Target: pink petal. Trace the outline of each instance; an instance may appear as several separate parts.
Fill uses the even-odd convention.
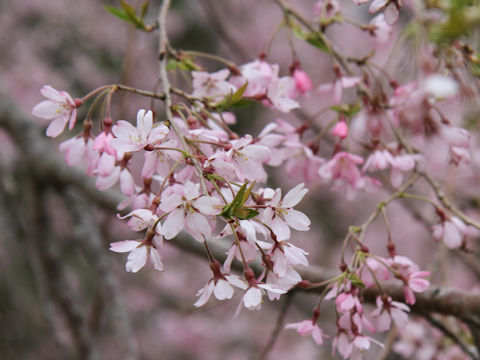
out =
[[[384,7],[387,3],[388,0],[375,0],[370,4],[369,11],[372,14],[378,11]]]
[[[385,9],[384,11],[385,21],[388,23],[386,24],[392,25],[396,23],[398,19],[399,13],[399,11],[397,7],[394,3],[395,2],[391,2]]]
[[[110,250],[118,253],[129,252],[136,248],[140,243],[139,241],[131,240],[124,240],[126,241],[122,241],[111,243],[110,246]]]

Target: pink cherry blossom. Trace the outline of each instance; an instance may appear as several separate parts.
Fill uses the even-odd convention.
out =
[[[261,306],[263,294],[267,291],[279,294],[283,294],[287,292],[282,289],[276,288],[269,285],[260,283],[256,283],[256,284],[249,286],[244,295],[242,299],[245,307],[250,310],[259,310]]]
[[[40,91],[49,100],[45,100],[39,103],[33,108],[32,113],[34,115],[41,118],[51,120],[46,132],[47,136],[56,137],[62,133],[68,122],[70,131],[75,126],[77,107],[81,104],[80,100],[76,103],[69,94],[63,91],[60,92],[48,85],[44,85]]]
[[[263,60],[258,60],[245,64],[240,67],[241,75],[232,77],[231,81],[235,86],[240,87],[247,83],[248,83],[247,87],[243,95],[246,97],[257,97],[265,95],[272,79],[276,77],[278,73],[278,65],[272,65]]]
[[[120,120],[112,129],[112,133],[117,137],[111,141],[111,144],[116,151],[129,152],[139,151],[143,149],[148,145],[156,145],[168,134],[169,130],[165,125],[159,124],[153,127],[153,115],[152,111],[146,111],[142,109],[137,112],[137,127],[135,127],[127,121]]]
[[[313,86],[312,80],[310,78],[306,72],[298,68],[294,70],[293,74],[293,78],[294,78],[297,91],[301,94],[304,94],[312,90]]]
[[[318,91],[321,93],[325,93],[332,94],[334,104],[339,104],[342,97],[342,93],[344,88],[351,88],[357,85],[361,82],[361,77],[344,77],[339,75],[333,83],[329,83],[323,84],[318,87]]]
[[[375,40],[380,44],[382,44],[387,43],[391,36],[393,32],[391,25],[390,25],[386,22],[384,14],[380,14],[376,16],[370,21],[370,24],[373,28],[373,35],[375,36]]]
[[[252,144],[253,138],[249,135],[246,136],[237,140],[231,141],[232,148],[225,153],[224,161],[232,163],[235,167],[235,171],[241,182],[245,180],[244,179],[261,181],[265,181],[266,177],[266,174],[260,161],[267,159],[270,153],[270,149],[262,145]]]
[[[201,241],[211,236],[212,232],[212,225],[205,215],[219,215],[223,209],[223,204],[221,200],[215,197],[207,196],[200,197],[199,188],[199,184],[194,184],[189,181],[182,188],[179,193],[175,192],[163,198],[160,203],[159,208],[168,214],[163,224],[162,233],[167,240],[174,238],[179,232],[185,228],[196,240]]]
[[[362,164],[364,159],[359,156],[346,152],[338,152],[333,158],[321,166],[318,172],[321,178],[323,178],[325,182],[332,180],[334,181],[334,190],[339,191],[346,190],[346,195],[347,199],[352,199],[354,196],[356,191],[363,188],[367,185],[367,178],[363,176],[357,166]]]
[[[385,331],[389,330],[391,325],[392,319],[396,325],[400,328],[405,326],[408,320],[408,314],[407,314],[410,310],[408,306],[402,303],[394,301],[389,297],[383,300],[379,295],[376,300],[377,309],[372,312],[370,315],[377,318],[377,330],[381,331]]]
[[[201,296],[194,305],[196,307],[200,307],[204,305],[209,299],[212,293],[218,300],[222,300],[231,299],[234,293],[234,289],[231,285],[245,289],[245,284],[238,276],[232,275],[225,275],[221,274],[218,279],[216,278],[210,279],[205,286],[198,291],[197,296]]]
[[[332,131],[332,135],[335,136],[336,136],[342,140],[346,138],[348,134],[348,126],[346,122],[344,121],[341,121],[337,122]]]
[[[291,77],[282,77],[277,79],[272,80],[268,87],[267,92],[267,97],[270,101],[274,107],[282,112],[287,113],[296,108],[300,107],[299,103],[293,99],[293,97],[296,85],[296,80]]]
[[[417,292],[420,293],[426,291],[429,287],[431,283],[427,280],[422,278],[431,274],[426,271],[419,271],[413,273],[409,275],[405,282],[404,289],[405,298],[407,303],[411,305],[415,304],[416,300],[413,292]]]
[[[301,322],[288,324],[284,327],[287,329],[294,329],[302,336],[306,336],[311,335],[314,341],[319,345],[323,345],[323,338],[328,336],[326,336],[316,322],[314,323],[311,318],[310,320],[305,320]]]
[[[275,190],[275,195],[268,206],[263,212],[262,218],[265,223],[271,227],[276,236],[278,241],[288,240],[290,237],[290,227],[299,231],[308,231],[311,223],[307,216],[297,210],[292,208],[300,202],[308,191],[308,190],[304,188],[304,184],[302,183],[296,186],[289,191],[282,200],[281,195],[281,190],[279,189]]]
[[[223,69],[214,73],[194,71],[192,72],[193,82],[193,86],[194,90],[192,95],[198,97],[204,97],[216,99],[227,95],[236,91],[236,88],[226,80],[231,72],[227,69]]]
[[[65,159],[66,163],[70,166],[75,166],[80,164],[84,160],[89,159],[88,152],[92,152],[94,146],[94,142],[90,138],[86,140],[83,136],[79,136],[70,139],[63,142],[59,145],[59,149],[61,152],[65,152]],[[91,161],[93,159],[90,157]]]
[[[126,265],[126,271],[135,273],[143,267],[146,263],[148,257],[156,270],[163,271],[164,267],[161,256],[158,250],[159,246],[159,235],[156,235],[151,245],[147,245],[143,242],[138,240],[129,240],[121,241],[110,244],[110,250],[116,252],[122,253],[125,252],[129,252]]]

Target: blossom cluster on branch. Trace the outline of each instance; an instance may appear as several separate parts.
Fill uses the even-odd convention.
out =
[[[456,41],[449,46],[439,45],[423,55],[425,64],[415,81],[403,83],[374,65],[370,55],[363,59],[349,58],[341,54],[324,31],[334,23],[348,22],[337,0],[319,0],[313,8],[314,20],[308,20],[281,1],[276,0],[284,15],[283,25],[291,34],[317,47],[331,57],[333,82],[315,85],[300,64],[301,57],[296,54],[288,75],[283,75],[279,65],[270,63],[265,52],[256,59],[241,65],[207,54],[172,49],[162,28],[170,1],[164,1],[159,18],[161,73],[159,78],[165,92],[157,93],[117,84],[103,86],[76,100],[65,92],[46,86],[40,90],[46,99],[33,108],[33,114],[51,121],[46,131],[49,137],[60,136],[68,123],[69,130],[75,129],[77,109],[91,102],[81,131],[59,145],[69,166],[82,166],[89,176],[95,176],[98,190],[103,191],[117,185],[126,199],[117,208],[132,210],[122,217],[130,229],[141,233],[137,239],[114,242],[110,247],[113,252],[128,253],[125,270],[136,273],[149,261],[155,270],[163,271],[162,249],[165,241],[173,241],[183,229],[196,241],[203,243],[212,275],[198,292],[195,307],[202,307],[213,296],[218,300],[231,299],[235,292],[241,292],[242,300],[238,309],[258,310],[265,299],[276,300],[296,287],[324,289],[310,319],[286,325],[301,335],[311,335],[319,346],[328,337],[318,325],[323,301],[332,300],[335,305],[337,332],[331,335],[333,349],[345,358],[360,359],[372,342],[382,346],[371,334],[389,330],[394,324],[401,329],[408,323],[409,305],[415,305],[415,293],[425,292],[430,285],[429,272],[421,269],[413,260],[397,252],[386,209],[392,202],[407,198],[426,202],[432,206],[439,219],[432,227],[432,237],[452,249],[469,250],[471,240],[480,228],[479,223],[461,211],[446,198],[433,175],[435,169],[429,150],[432,146],[452,167],[469,166],[472,134],[443,115],[443,104],[469,102],[468,84],[464,80],[474,59],[467,45]],[[318,284],[303,280],[295,267],[308,265],[307,252],[292,243],[292,230],[309,231],[311,222],[308,216],[296,208],[313,184],[329,187],[350,201],[360,192],[386,192],[390,195],[374,209],[362,225],[349,227],[343,243],[339,275]],[[306,117],[299,127],[280,118],[267,124],[259,134],[239,134],[231,129],[236,122],[235,109],[257,103],[280,114],[301,111],[304,99],[331,94],[327,110],[334,115],[326,126],[319,126],[314,117]],[[368,32],[379,45],[391,41],[392,27],[398,19],[402,1],[373,1],[369,12],[385,11],[367,24],[352,24],[362,32]],[[122,91],[165,101],[165,114],[155,108],[138,110],[136,122],[112,119],[110,106],[113,95]],[[373,253],[365,243],[365,232],[374,219],[383,218],[388,235],[385,240],[386,255]],[[268,187],[268,167],[281,167],[290,176],[303,181],[287,191]],[[211,238],[226,239],[231,245],[223,265],[211,254],[208,243]],[[394,301],[382,287],[384,281],[395,281],[404,287],[405,302]],[[362,293],[365,288],[378,288],[376,310],[365,309]],[[182,89],[170,85],[167,71],[184,73],[191,84]],[[214,72],[205,71],[196,60],[203,57],[219,62],[226,67]],[[422,179],[426,180],[434,195],[409,190]],[[260,258],[263,271],[255,274],[249,263]],[[232,265],[235,261],[242,265],[243,274],[234,273]],[[367,1],[353,1],[359,6]],[[155,27],[143,26],[153,32]]]

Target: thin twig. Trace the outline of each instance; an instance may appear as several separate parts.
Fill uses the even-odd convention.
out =
[[[280,310],[275,327],[270,337],[268,342],[262,352],[260,356],[260,360],[266,360],[269,353],[271,351],[279,336],[279,335],[283,328],[285,318],[288,310],[292,302],[295,292],[296,291],[292,291],[287,294],[282,307]]]
[[[436,319],[432,316],[429,314],[425,314],[424,316],[430,324],[440,330],[443,334],[449,338],[461,348],[463,352],[465,352],[468,356],[474,360],[478,360],[478,355],[472,352],[456,334],[445,326],[442,322]]]
[[[189,147],[183,135],[173,119],[172,107],[171,86],[169,80],[167,71],[168,59],[168,51],[169,43],[166,28],[166,20],[171,0],[164,0],[161,5],[158,20],[160,32],[159,37],[160,76],[162,83],[163,91],[165,95],[165,106],[166,116],[170,123],[172,128],[179,139],[185,151],[189,152]],[[207,193],[206,185],[203,176],[203,172],[199,163],[193,156],[191,160],[198,174],[203,193]]]

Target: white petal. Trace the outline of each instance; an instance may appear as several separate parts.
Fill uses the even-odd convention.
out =
[[[176,209],[169,214],[164,222],[162,227],[162,231],[164,236],[167,240],[171,239],[177,235],[185,226],[185,217],[183,209]]]
[[[61,105],[57,103],[50,100],[44,100],[36,105],[33,109],[32,112],[33,115],[41,118],[48,119],[52,119],[59,115],[59,114],[62,110],[62,109]]]
[[[287,208],[291,208],[298,204],[303,198],[308,191],[308,189],[304,188],[304,184],[302,183],[297,185],[288,192],[285,196],[282,202],[282,207]]]
[[[126,267],[126,271],[135,273],[139,270],[146,264],[147,258],[147,247],[145,246],[141,246],[137,248],[136,248],[129,253],[127,260]]]
[[[211,227],[206,218],[199,213],[195,212],[193,213],[188,213],[185,220],[186,227],[189,232],[196,240],[200,241],[204,241],[205,238],[211,237],[212,231]]]
[[[223,300],[232,298],[234,291],[231,285],[226,281],[222,279],[219,279],[214,288],[214,293],[215,297],[219,300]]]
[[[371,14],[376,12],[380,10],[382,8],[386,6],[387,0],[374,0],[370,5],[369,11]]]
[[[200,297],[194,305],[196,307],[200,307],[204,305],[207,302],[211,295],[214,287],[214,285],[213,281],[209,281],[203,288],[198,291],[197,295],[201,295]]]
[[[162,261],[162,259],[158,250],[152,247],[150,249],[150,259],[155,269],[159,271],[163,271],[164,269],[164,265]]]
[[[47,136],[52,137],[56,137],[61,134],[64,130],[68,120],[65,116],[64,114],[60,114],[60,115],[53,119],[52,121],[47,128],[46,133]]]
[[[203,196],[193,202],[194,207],[199,210],[202,214],[209,215],[218,215],[222,212],[224,204],[223,203],[219,198],[208,196]]]
[[[261,304],[262,296],[261,291],[260,289],[255,287],[250,287],[252,288],[248,289],[243,298],[245,307],[250,308],[254,308]]]
[[[308,231],[310,228],[311,223],[309,219],[306,215],[299,211],[293,209],[289,209],[283,216],[287,224],[292,228],[299,231]]]
[[[111,243],[110,246],[110,250],[118,253],[129,252],[136,248],[140,243],[139,241],[131,240],[124,240],[126,241],[122,241]]]

